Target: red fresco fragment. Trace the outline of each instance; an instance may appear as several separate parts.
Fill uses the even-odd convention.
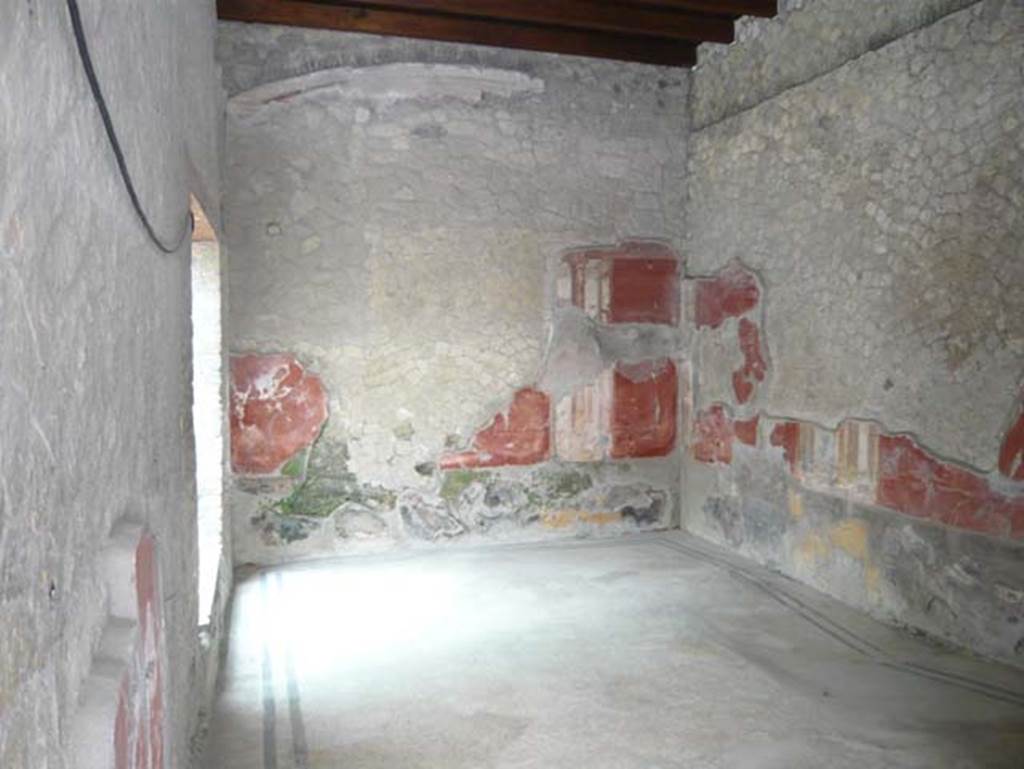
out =
[[[476,433],[471,450],[443,456],[439,462],[440,469],[472,468],[535,464],[548,458],[550,446],[550,401],[546,393],[530,388],[523,388],[516,393],[507,414],[500,413],[495,416],[490,425]]]
[[[231,457],[233,471],[243,474],[268,474],[276,472],[284,463],[315,440],[327,418],[327,397],[320,378],[304,369],[293,356],[286,354],[232,356],[231,363],[232,386],[231,397]]]
[[[742,367],[733,373],[733,387],[738,403],[743,404],[748,402],[754,393],[755,386],[754,382],[764,382],[767,366],[761,352],[759,330],[758,326],[746,318],[742,318],[739,323],[738,333],[740,348],[744,357],[744,363]]]
[[[747,379],[743,374],[743,370],[741,369],[734,372],[732,376],[733,389],[736,396],[737,403],[742,404],[748,403],[754,393],[754,384]]]
[[[130,731],[129,724],[127,688],[128,681],[127,675],[120,685],[114,731],[115,761],[115,769],[131,769]]]
[[[791,471],[795,472],[796,467],[799,457],[800,429],[800,423],[793,421],[786,421],[776,424],[773,428],[769,440],[772,446],[783,448],[785,459],[789,465]]]
[[[750,446],[756,446],[759,420],[759,415],[747,420],[738,420],[734,421],[733,426],[735,437],[741,442]]]
[[[755,276],[738,264],[733,263],[723,268],[715,278],[699,279],[696,286],[695,306],[695,319],[697,327],[718,328],[728,317],[740,317],[756,307],[760,298],[760,291]]]
[[[612,261],[610,281],[610,306],[608,318],[609,323],[646,323],[674,325],[678,322],[679,306],[679,289],[677,277],[677,261],[673,258],[629,258],[617,256]]]
[[[120,682],[113,740],[115,751],[115,769],[164,769],[164,724],[161,650],[163,641],[156,541],[150,534],[144,534],[136,545],[134,578],[139,622],[139,629],[132,660]]]
[[[595,319],[607,323],[646,323],[674,325],[678,323],[680,306],[677,256],[669,247],[655,242],[627,241],[612,249],[594,249],[575,251],[564,256],[571,275],[571,297],[573,305],[580,308],[590,305],[597,308]],[[595,279],[588,284],[588,270]],[[598,294],[588,296],[588,291]]]
[[[613,392],[611,420],[611,445],[610,454],[612,458],[638,458],[670,455],[675,446],[676,433],[678,380],[676,368],[671,360],[664,358],[636,364],[617,363],[613,376]]]
[[[1015,538],[1024,537],[1024,494],[1010,497],[992,490],[987,479],[974,472],[939,459],[931,455],[906,436],[884,436],[879,436],[879,479],[877,493],[878,504],[915,517],[926,518],[949,525],[984,533]]]
[[[144,534],[137,545],[135,569],[138,612],[140,621],[141,649],[136,653],[141,656],[140,665],[145,681],[142,696],[148,695],[147,707],[148,719],[137,725],[140,731],[139,749],[144,757],[141,763],[137,763],[138,769],[157,769],[163,766],[163,711],[162,668],[160,658],[160,649],[163,639],[158,593],[158,570],[156,542],[152,535]]]
[[[734,425],[721,404],[714,404],[706,411],[698,412],[694,422],[694,436],[693,451],[695,460],[710,464],[718,463],[730,464],[732,460],[732,444],[734,436]]]
[[[999,454],[998,465],[1000,472],[1005,476],[1014,480],[1024,481],[1024,405],[1022,405],[1019,415],[1015,423],[1007,432]]]

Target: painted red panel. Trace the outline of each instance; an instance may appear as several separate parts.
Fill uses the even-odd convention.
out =
[[[1024,406],[1022,406],[1018,417],[1013,426],[1008,430],[1001,448],[998,461],[999,470],[1004,476],[1016,480],[1024,480]]]
[[[748,420],[738,420],[734,421],[733,426],[734,434],[739,441],[750,446],[757,446],[757,440],[759,417],[756,416]]]
[[[232,387],[231,394],[231,458],[233,471],[243,474],[272,474],[298,452],[312,444],[327,418],[327,397],[321,381],[316,375],[306,371],[293,356],[285,354],[257,355],[233,356],[231,360]]]
[[[163,641],[162,615],[160,607],[156,540],[149,534],[143,534],[136,549],[135,566],[135,576],[140,628],[140,646],[137,650],[137,677],[136,686],[139,691],[137,730],[136,769],[160,769],[163,765],[163,706],[161,649]]]
[[[791,471],[795,471],[799,456],[800,430],[800,423],[793,421],[785,421],[777,424],[773,427],[769,440],[772,446],[783,448],[785,459],[789,465]]]
[[[142,534],[136,547],[134,575],[139,623],[139,629],[132,659],[120,682],[113,740],[115,751],[115,769],[164,769],[164,716],[162,658],[163,634],[156,540],[149,534]]]
[[[706,411],[699,412],[695,419],[693,428],[694,432],[693,452],[696,460],[710,464],[718,463],[730,464],[732,460],[732,444],[734,436],[734,425],[721,404],[714,404]]]
[[[992,490],[987,479],[972,471],[932,456],[907,436],[884,436],[879,437],[879,479],[877,493],[877,503],[911,516],[926,518],[953,526],[989,534],[1014,537],[1024,536],[1024,495],[1009,497]]]
[[[679,317],[679,265],[677,255],[665,245],[653,242],[627,241],[614,248],[591,249],[571,252],[565,256],[571,277],[571,300],[576,307],[587,308],[590,315],[600,322],[613,323],[647,323],[677,325]]]
[[[738,264],[730,264],[724,268],[713,278],[699,279],[696,286],[695,307],[695,319],[697,327],[718,328],[728,317],[740,317],[756,307],[760,298],[760,290],[755,276]]]
[[[535,464],[548,458],[550,447],[550,401],[546,393],[530,388],[525,388],[517,391],[507,413],[498,413],[487,428],[480,430],[475,436],[472,450],[443,456],[438,463],[441,469],[469,468]]]
[[[610,280],[610,304],[608,321],[612,323],[646,323],[674,325],[678,322],[679,308],[679,287],[677,277],[677,261],[673,258],[630,258],[617,256],[613,259]]]
[[[756,386],[754,382],[762,382],[765,377],[767,366],[761,351],[759,329],[757,325],[746,318],[742,318],[739,323],[738,332],[740,348],[744,357],[744,363],[742,367],[733,373],[733,385],[738,404],[748,403],[753,395]]]
[[[611,422],[611,447],[610,454],[612,458],[634,458],[664,456],[672,452],[675,446],[676,431],[678,379],[675,365],[670,359],[660,359],[636,364],[617,363],[613,376],[613,390]]]

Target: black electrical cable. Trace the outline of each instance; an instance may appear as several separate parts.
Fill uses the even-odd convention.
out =
[[[159,250],[166,254],[176,253],[191,234],[194,224],[191,212],[181,235],[173,246],[169,247],[158,237],[149,219],[143,209],[132,181],[120,143],[116,134],[110,114],[93,66],[83,28],[77,0],[66,0],[77,48],[93,97],[102,119],[108,140],[115,157],[124,185],[129,195],[133,207],[149,238]]]

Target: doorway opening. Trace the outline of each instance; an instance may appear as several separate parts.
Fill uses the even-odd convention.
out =
[[[193,398],[197,506],[199,627],[210,625],[224,550],[223,512],[223,484],[225,455],[224,364],[222,336],[221,258],[219,245],[213,227],[193,195],[190,201],[194,223],[191,257]]]

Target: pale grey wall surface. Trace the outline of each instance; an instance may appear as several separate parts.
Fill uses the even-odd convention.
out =
[[[976,5],[723,122],[693,134],[689,184],[689,237],[685,250],[695,271],[711,271],[735,257],[758,271],[766,286],[766,334],[774,366],[756,405],[769,414],[811,420],[832,427],[845,417],[875,418],[891,431],[914,432],[931,451],[991,471],[1017,398],[1024,364],[1024,128],[1024,4],[994,0]],[[730,398],[732,361],[706,361],[699,382],[706,401]]]
[[[0,767],[73,767],[68,742],[78,695],[106,613],[98,556],[114,522],[128,515],[150,527],[158,539],[166,642],[165,679],[168,768],[188,765],[188,737],[199,705],[193,678],[196,655],[195,511],[190,408],[189,242],[171,257],[154,252],[130,208],[77,57],[65,3],[18,2],[5,4],[0,33],[0,511]],[[82,13],[98,72],[142,199],[163,238],[173,238],[185,224],[190,188],[200,196],[211,214],[219,208],[218,146],[222,103],[213,56],[213,2],[116,3],[82,0]]]
[[[270,72],[293,75],[315,60],[335,67],[263,86],[232,97],[228,112],[229,156],[225,220],[230,256],[230,345],[233,351],[290,351],[323,378],[330,396],[330,417],[317,450],[333,445],[360,481],[393,489],[430,490],[437,482],[416,472],[417,464],[435,462],[448,444],[464,442],[509,402],[515,389],[538,382],[548,330],[555,265],[564,249],[639,237],[678,242],[682,235],[686,74],[671,70],[570,58],[248,25],[221,24],[219,50],[230,89],[259,82]],[[253,496],[243,494],[236,517],[239,547],[252,536]]]
[[[703,44],[699,49],[699,65],[694,79],[691,106],[693,127],[699,129],[754,106],[790,88],[825,74],[908,33],[932,23],[947,14],[971,5],[975,0],[779,0],[779,15],[771,19],[744,17],[737,22],[736,45]]]
[[[993,488],[1013,497],[1023,489],[993,472],[1002,439],[1016,413],[1024,369],[1024,4],[1010,0],[983,0],[782,93],[733,66],[749,55],[785,59],[788,52],[774,47],[834,24],[840,4],[819,0],[765,27],[765,32],[694,73],[694,113],[709,109],[708,92],[729,92],[733,80],[755,100],[740,112],[691,133],[687,256],[694,271],[708,273],[735,257],[757,272],[764,283],[764,338],[770,371],[752,403],[737,409],[737,416],[762,415],[759,450],[738,446],[731,466],[688,463],[682,483],[686,526],[865,609],[1019,665],[1024,661],[1024,639],[1019,628],[1024,572],[1020,541],[977,534],[878,508],[835,480],[801,478],[786,469],[781,449],[769,447],[764,416],[817,423],[814,451],[835,463],[835,437],[829,430],[848,417],[875,420],[885,432],[909,432],[932,455],[974,468]],[[712,334],[695,340],[697,408],[734,400],[730,376],[738,361],[717,354]],[[866,39],[899,33],[869,26],[858,31]],[[894,9],[925,4],[889,4]]]

